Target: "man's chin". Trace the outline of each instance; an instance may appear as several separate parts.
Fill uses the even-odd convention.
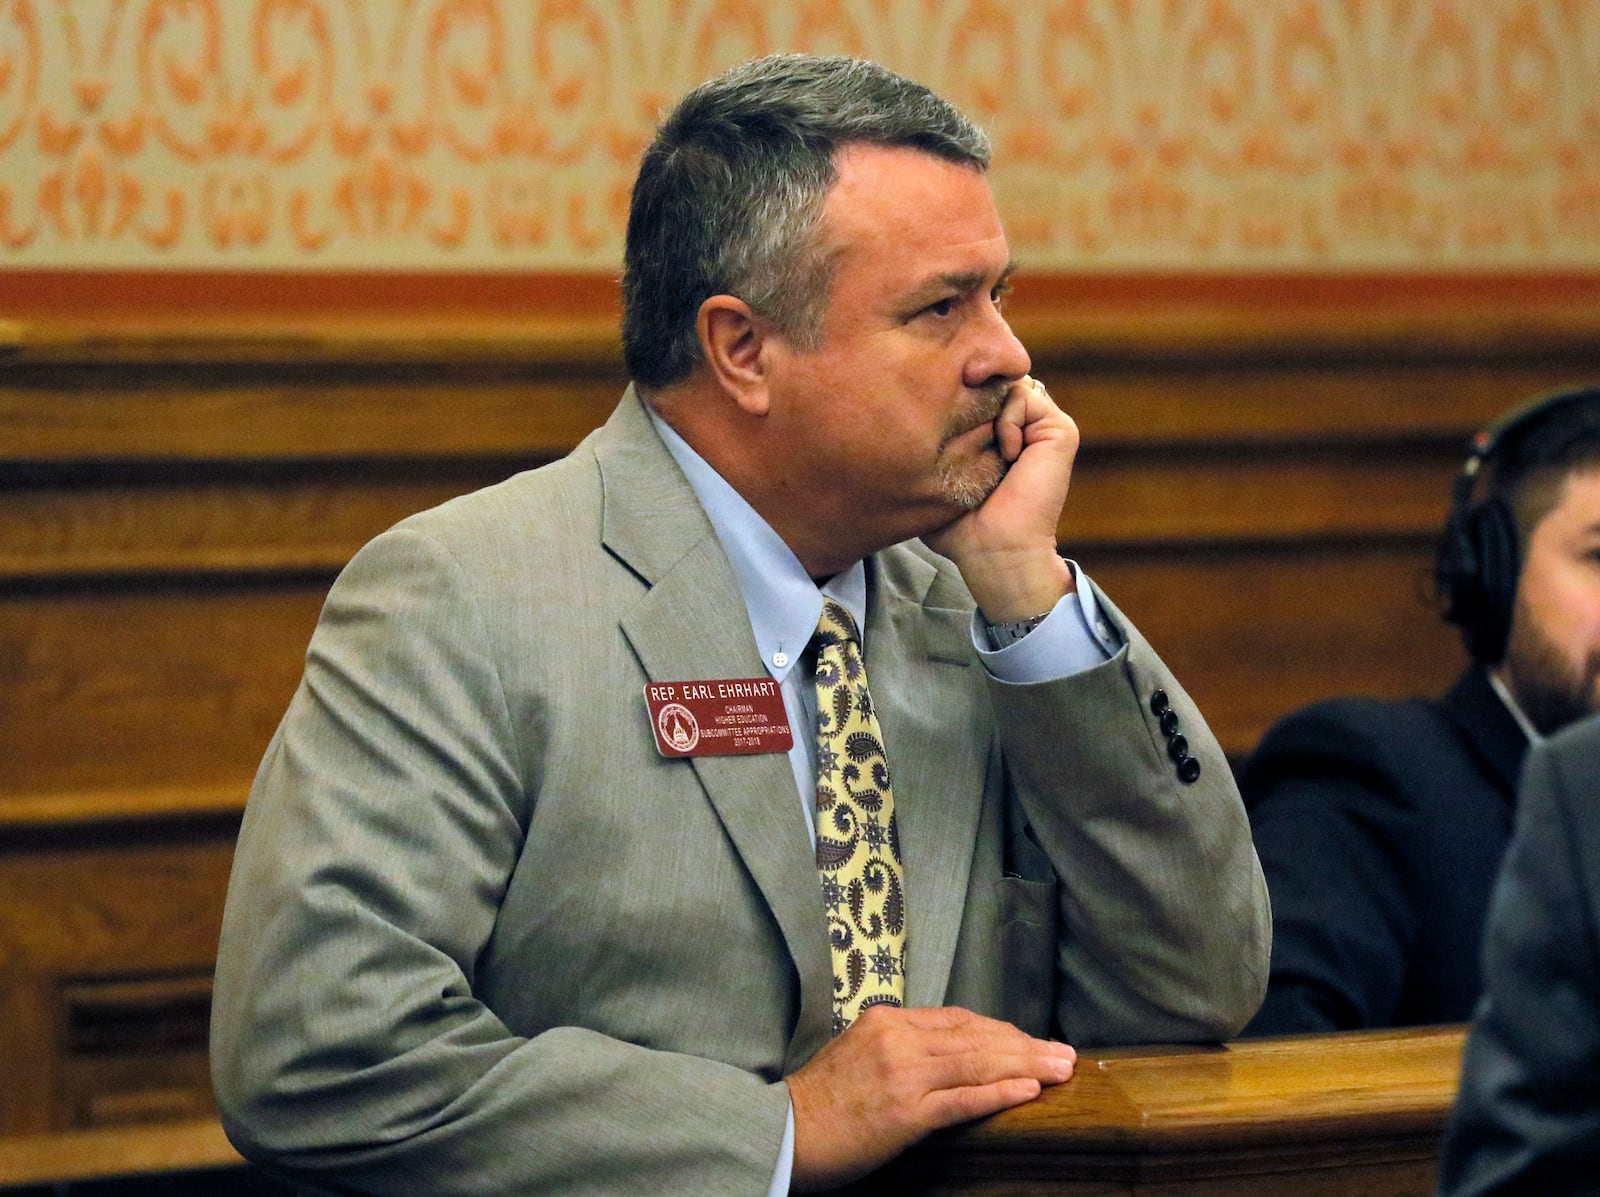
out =
[[[957,509],[957,516],[976,509],[993,493],[1005,475],[1007,467],[996,450],[988,450],[980,458],[957,468],[945,462],[940,471],[942,495]]]

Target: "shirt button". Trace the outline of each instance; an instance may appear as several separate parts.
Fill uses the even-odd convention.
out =
[[[789,662],[789,655],[781,650],[773,653],[771,660],[774,667],[781,669],[786,667]]]

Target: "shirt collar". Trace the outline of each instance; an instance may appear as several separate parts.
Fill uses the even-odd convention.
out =
[[[817,587],[789,547],[747,501],[647,404],[648,416],[701,503],[732,566],[764,665],[772,678],[781,683],[803,655],[820,619],[825,596],[843,604],[862,630],[866,625],[866,587],[864,563],[858,562]]]
[[[1536,746],[1544,741],[1545,737],[1533,725],[1499,675],[1499,671],[1489,671],[1488,678],[1491,687],[1503,703],[1513,718],[1528,738],[1530,745]]]

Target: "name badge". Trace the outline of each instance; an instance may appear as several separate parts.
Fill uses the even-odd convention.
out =
[[[778,682],[768,677],[744,679],[723,679],[648,684],[644,691],[656,747],[661,755],[667,758],[788,752],[794,743]]]

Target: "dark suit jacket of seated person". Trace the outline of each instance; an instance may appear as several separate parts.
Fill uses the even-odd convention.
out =
[[[1485,947],[1485,990],[1467,1039],[1460,1087],[1442,1151],[1439,1192],[1444,1197],[1576,1197],[1600,1192],[1600,718],[1588,718],[1562,731],[1529,755],[1522,783],[1516,829],[1490,907]]]
[[[1600,707],[1595,673],[1600,661],[1600,575],[1594,539],[1600,520],[1600,391],[1579,385],[1530,399],[1478,434],[1455,488],[1438,558],[1438,591],[1446,617],[1459,625],[1473,662],[1443,698],[1396,701],[1351,698],[1320,702],[1288,716],[1268,732],[1241,772],[1241,784],[1274,907],[1273,963],[1267,999],[1245,1033],[1276,1034],[1468,1021],[1481,990],[1480,955],[1485,913],[1513,823],[1517,774],[1528,743]]]
[[[307,656],[305,677],[264,758],[242,825],[219,952],[211,1061],[225,1128],[245,1153],[342,1192],[382,1194],[748,1193],[825,1188],[863,1176],[933,1129],[1021,1103],[1070,1076],[1074,1043],[1221,1039],[1242,1028],[1264,991],[1271,925],[1238,788],[1203,717],[1136,628],[1056,550],[1078,430],[1041,384],[1001,311],[1011,257],[988,183],[985,135],[924,87],[861,61],[785,56],[746,64],[691,93],[660,128],[635,185],[626,249],[624,339],[632,386],[608,422],[565,459],[407,520],[362,549],[332,589]],[[688,704],[728,680],[778,689],[794,747],[711,756],[687,731]],[[647,687],[702,686],[680,704],[658,749]],[[812,736],[868,717],[841,748]],[[872,871],[843,880],[827,870],[860,857]],[[854,623],[865,665],[845,651]]]

